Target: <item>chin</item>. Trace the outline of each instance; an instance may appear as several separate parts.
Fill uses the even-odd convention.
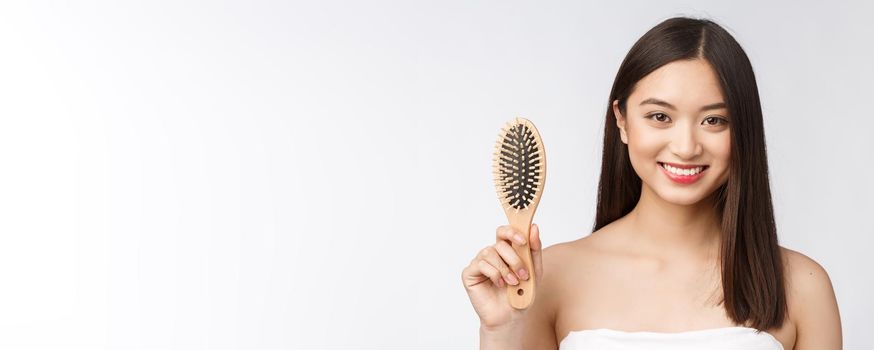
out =
[[[665,201],[676,205],[689,206],[695,205],[708,197],[712,192],[705,193],[699,189],[685,189],[681,190],[668,188],[670,189],[655,190],[654,192]]]

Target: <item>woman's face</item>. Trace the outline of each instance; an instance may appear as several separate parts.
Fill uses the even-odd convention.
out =
[[[668,202],[683,205],[695,204],[707,197],[727,181],[730,155],[730,129],[728,124],[731,120],[715,72],[704,59],[674,61],[663,66],[641,79],[635,86],[626,103],[626,113],[621,115],[617,101],[612,102],[622,140],[627,145],[632,166],[646,187]],[[663,166],[664,162],[680,168],[694,168],[700,166],[704,169],[695,176],[695,169],[677,171],[681,174],[676,175]]]

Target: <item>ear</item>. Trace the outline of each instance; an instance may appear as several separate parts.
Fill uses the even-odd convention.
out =
[[[623,143],[628,144],[628,140],[627,133],[625,128],[626,122],[626,118],[621,114],[619,106],[618,100],[614,100],[612,106],[614,114],[616,118],[617,127],[620,129],[620,137]]]

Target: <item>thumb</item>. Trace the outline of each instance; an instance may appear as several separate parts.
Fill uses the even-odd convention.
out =
[[[538,279],[543,275],[542,258],[542,243],[540,237],[539,226],[534,223],[531,227],[529,242],[531,251],[532,259],[535,271],[535,275]]]

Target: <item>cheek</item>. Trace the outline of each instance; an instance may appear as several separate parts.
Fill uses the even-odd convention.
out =
[[[665,142],[659,134],[650,130],[638,128],[628,134],[628,143],[629,157],[634,168],[640,172],[641,167],[646,167],[650,165],[655,165],[655,161],[661,149],[665,146]]]
[[[731,149],[731,138],[729,132],[726,132],[719,135],[720,136],[714,139],[710,147],[714,160],[719,162],[727,167],[730,161]]]
[[[715,179],[717,185],[722,185],[728,180],[731,154],[731,138],[729,132],[725,132],[712,139],[708,146],[712,161],[711,163],[712,169],[718,171],[718,175]]]

